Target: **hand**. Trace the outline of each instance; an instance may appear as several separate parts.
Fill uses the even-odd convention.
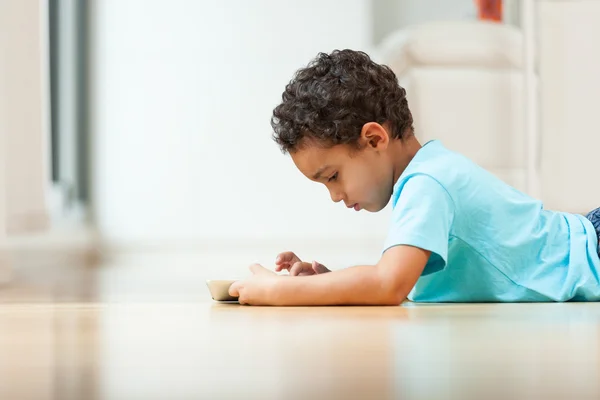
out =
[[[283,252],[276,257],[276,266],[275,270],[279,272],[283,270],[288,270],[291,276],[301,276],[312,275],[330,272],[330,270],[323,265],[315,261],[311,263],[301,261],[298,256],[291,252]]]
[[[253,275],[250,278],[234,282],[229,289],[229,295],[237,297],[240,304],[259,305],[275,305],[275,300],[272,295],[273,289],[278,279],[282,279],[282,277],[258,264],[254,264],[249,267]]]

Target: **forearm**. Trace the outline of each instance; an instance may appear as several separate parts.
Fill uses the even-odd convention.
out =
[[[276,305],[304,305],[308,306],[317,305],[399,305],[407,296],[401,285],[397,285],[395,279],[388,279],[378,266],[372,266],[364,265],[312,276],[298,277],[292,277],[279,280],[274,290],[272,302]]]

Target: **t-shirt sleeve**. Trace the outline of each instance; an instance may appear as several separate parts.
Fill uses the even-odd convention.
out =
[[[400,245],[408,245],[430,251],[432,253],[429,261],[423,273],[424,276],[444,268],[447,262],[450,230],[454,216],[454,202],[443,186],[430,176],[424,175],[417,175],[408,179],[400,190],[400,194],[393,208],[391,223],[384,247],[384,252],[389,248]]]

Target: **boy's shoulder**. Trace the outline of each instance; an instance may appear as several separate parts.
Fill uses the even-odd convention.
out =
[[[475,164],[460,154],[450,150],[443,145],[439,140],[431,140],[423,145],[413,158],[398,180],[394,191],[398,194],[407,182],[417,177],[427,176],[448,190],[452,183],[462,176],[472,175],[473,171],[478,168]]]
[[[449,149],[439,140],[432,140],[425,143],[419,150],[409,164],[403,175],[429,171],[434,172],[447,170],[451,166],[455,169],[458,167],[465,169],[476,165],[462,154]]]
[[[393,204],[395,204],[407,184],[412,183],[415,190],[423,191],[431,187],[430,193],[447,193],[455,204],[466,203],[476,203],[482,207],[486,204],[514,200],[523,201],[526,196],[465,156],[447,148],[439,140],[432,140],[423,145],[409,164],[396,183],[393,196]],[[436,190],[433,186],[441,186],[443,191]],[[409,190],[408,192],[413,196],[415,191]]]

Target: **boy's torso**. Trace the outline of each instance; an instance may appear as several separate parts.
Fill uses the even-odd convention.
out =
[[[435,264],[440,262],[433,257],[409,297],[413,301],[433,302],[502,301],[555,301],[600,299],[600,288],[597,272],[600,268],[597,252],[597,236],[590,222],[582,216],[544,210],[542,203],[514,189],[467,159],[444,148],[440,142],[432,141],[423,146],[397,182],[394,203],[402,196],[402,187],[414,176],[426,175],[434,179],[446,190],[453,202],[453,218],[449,229],[447,263],[440,271]]]

